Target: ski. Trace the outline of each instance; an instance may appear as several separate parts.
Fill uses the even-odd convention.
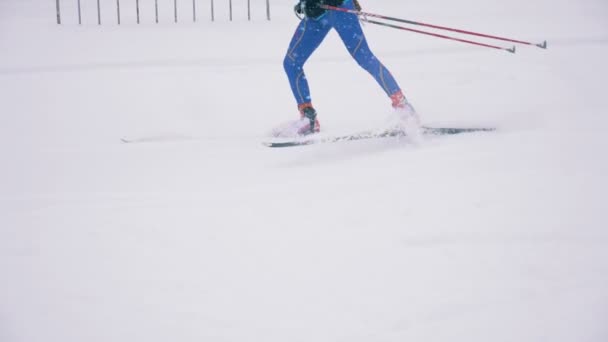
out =
[[[324,143],[331,143],[369,139],[379,138],[404,137],[407,135],[402,131],[387,131],[379,132],[367,131],[348,135],[316,138],[313,136],[307,137],[307,136],[297,139],[286,141],[264,142],[263,144],[268,147],[275,148],[303,146]],[[434,127],[422,126],[422,135],[429,136],[455,135],[457,134],[479,132],[488,132],[495,131],[495,128],[485,127],[468,127],[464,128],[450,127]]]

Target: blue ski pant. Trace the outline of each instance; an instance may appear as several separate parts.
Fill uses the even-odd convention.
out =
[[[311,103],[310,89],[303,68],[304,64],[321,43],[332,28],[336,30],[350,54],[362,68],[372,75],[388,96],[390,96],[401,90],[392,75],[374,55],[369,48],[358,18],[355,14],[336,11],[328,11],[318,19],[304,18],[299,24],[291,41],[286,55],[284,59],[284,68],[287,74],[293,94],[298,104]],[[353,0],[346,0],[341,7],[354,10]]]

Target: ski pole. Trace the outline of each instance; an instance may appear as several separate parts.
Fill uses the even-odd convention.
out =
[[[474,45],[491,48],[499,50],[503,50],[512,53],[516,52],[515,45],[511,48],[506,48],[504,47],[487,44],[472,41],[438,34],[433,33],[414,29],[404,27],[377,21],[371,20],[364,18],[363,20],[368,23],[380,25],[398,29],[404,30],[421,34],[428,35],[445,39],[457,41]]]
[[[322,5],[321,7],[325,9],[360,15],[364,17],[372,17],[387,20],[400,22],[415,25],[427,27],[442,30],[450,31],[468,35],[478,36],[481,37],[499,40],[515,43],[526,45],[536,46],[545,49],[547,48],[547,42],[546,40],[541,43],[534,43],[525,41],[502,37],[480,33],[458,29],[430,24],[414,21],[392,17],[371,13],[332,6]]]

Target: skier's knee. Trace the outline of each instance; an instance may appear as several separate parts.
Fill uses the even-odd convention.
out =
[[[371,72],[375,68],[373,67],[379,63],[373,54],[365,53],[358,53],[358,54],[353,56],[353,57],[360,67]]]
[[[283,62],[284,70],[288,73],[296,69],[296,64],[295,60],[288,55],[286,55]]]

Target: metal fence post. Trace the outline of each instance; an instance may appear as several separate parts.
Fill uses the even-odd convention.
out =
[[[61,24],[61,20],[60,7],[60,0],[56,0],[56,10],[57,24]]]
[[[155,20],[157,25],[159,22],[159,17],[158,4],[158,0],[155,0]]]
[[[81,8],[81,0],[78,0],[77,4],[78,10],[78,21],[79,25],[82,25],[82,21]]]
[[[213,22],[215,18],[214,11],[214,0],[211,0],[211,21]]]
[[[178,22],[177,5],[177,0],[174,0],[174,20],[176,24]]]
[[[196,22],[196,0],[193,0],[193,22]]]
[[[251,0],[247,0],[247,9],[248,21],[251,21]]]
[[[270,9],[270,0],[266,0],[266,4],[267,20],[269,21],[271,20]]]
[[[101,21],[100,4],[100,0],[97,0],[97,7],[98,21],[98,25],[101,25]]]

